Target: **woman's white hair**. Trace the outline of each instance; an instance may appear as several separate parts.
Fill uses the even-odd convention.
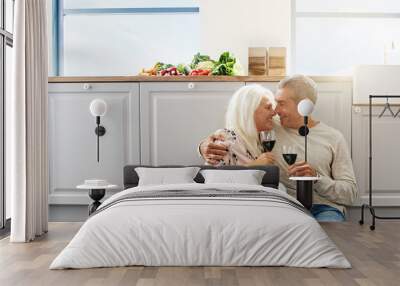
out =
[[[294,92],[294,96],[293,100],[297,103],[306,98],[311,100],[315,105],[317,100],[317,87],[315,82],[310,78],[306,76],[302,75],[294,75],[284,79],[279,82],[278,87],[279,89],[286,88],[291,88]]]
[[[226,128],[232,130],[242,138],[246,145],[247,150],[255,157],[257,157],[262,153],[261,150],[259,136],[254,119],[254,114],[264,97],[275,107],[275,101],[273,93],[269,90],[257,84],[253,84],[242,87],[234,93],[229,102],[226,114]]]

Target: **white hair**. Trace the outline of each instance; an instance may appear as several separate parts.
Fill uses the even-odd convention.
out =
[[[254,119],[254,113],[259,106],[263,98],[265,98],[275,107],[275,101],[273,93],[269,90],[257,84],[253,84],[242,87],[234,93],[229,102],[225,118],[226,118],[226,128],[232,130],[242,138],[246,145],[247,150],[255,157],[257,157],[263,152],[261,152],[259,136]]]
[[[311,100],[316,105],[317,97],[317,87],[315,82],[310,78],[306,76],[302,75],[293,75],[295,76],[288,77],[280,81],[278,85],[278,89],[287,88],[291,88],[294,92],[294,96],[293,100],[297,103],[303,99],[307,99]]]

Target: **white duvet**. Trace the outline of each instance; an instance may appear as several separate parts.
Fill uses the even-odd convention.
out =
[[[156,266],[192,266],[196,265],[231,266],[281,266],[350,268],[350,264],[313,217],[290,205],[254,198],[158,198],[126,201],[104,208],[112,201],[131,192],[174,190],[201,190],[205,188],[217,188],[221,190],[261,190],[295,200],[283,192],[270,188],[251,185],[213,184],[180,184],[174,185],[136,187],[123,191],[106,200],[100,207],[104,210],[89,218],[72,240],[51,264],[50,269],[104,267],[135,265]]]

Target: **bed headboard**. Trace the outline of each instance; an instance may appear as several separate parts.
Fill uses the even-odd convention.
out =
[[[217,167],[206,165],[196,165],[202,169],[212,169],[235,170],[242,170],[251,169],[262,170],[266,171],[262,181],[262,185],[267,187],[278,188],[279,180],[279,168],[273,165],[259,166],[246,167],[242,166],[227,166]],[[181,165],[158,166],[140,165],[128,165],[124,167],[124,189],[135,187],[138,185],[139,177],[134,169],[137,167],[151,167],[155,168],[178,167],[185,167]],[[204,178],[199,172],[194,180],[198,183],[204,183]]]

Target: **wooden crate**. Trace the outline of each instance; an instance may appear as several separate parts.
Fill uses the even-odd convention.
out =
[[[267,75],[268,73],[268,55],[267,48],[263,47],[249,47],[248,52],[248,75]]]
[[[286,48],[284,47],[270,47],[268,50],[268,75],[271,76],[286,76]]]

